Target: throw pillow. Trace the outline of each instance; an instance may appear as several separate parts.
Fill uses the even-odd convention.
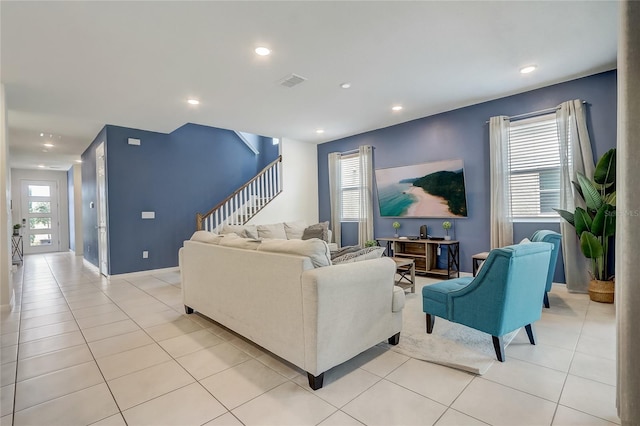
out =
[[[302,239],[303,232],[306,227],[305,223],[301,221],[294,222],[284,222],[284,226],[287,238],[288,239]]]
[[[257,227],[258,238],[279,239],[287,239],[287,235],[285,231],[284,223],[275,223],[277,224],[259,225]]]
[[[332,260],[333,264],[350,263],[362,261],[372,259],[380,258],[386,249],[387,248],[381,247],[368,247],[358,251],[346,254],[336,258]]]
[[[527,238],[524,238],[519,244],[524,244],[532,242]]]
[[[304,229],[302,237],[302,240],[306,240],[314,238],[320,239],[326,242],[329,242],[328,229],[329,222],[328,221],[312,225]]]
[[[346,254],[351,253],[358,251],[362,249],[362,247],[358,245],[355,245],[351,246],[346,246],[334,251],[331,251],[331,257],[332,261],[336,258],[342,256]]]
[[[258,251],[264,251],[309,257],[314,267],[321,267],[331,265],[330,254],[327,243],[319,239],[301,240],[264,240],[258,248]]]
[[[221,232],[223,234],[234,233],[243,238],[252,238],[256,239],[258,236],[257,227],[254,225],[233,225],[225,224]]]

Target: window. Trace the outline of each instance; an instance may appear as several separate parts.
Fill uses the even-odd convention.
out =
[[[357,221],[359,217],[360,205],[360,192],[361,182],[359,168],[359,155],[357,153],[350,155],[343,155],[340,160],[341,178],[341,221]]]
[[[509,132],[509,164],[511,199],[511,211],[513,218],[532,218],[559,217],[553,208],[559,208],[560,196],[560,171],[561,171],[558,134],[555,114],[548,114],[538,117],[511,122]]]

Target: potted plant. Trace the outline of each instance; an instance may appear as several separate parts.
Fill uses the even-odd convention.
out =
[[[447,221],[444,221],[442,224],[443,229],[445,230],[446,234],[444,238],[446,240],[451,240],[451,237],[448,233],[452,226],[451,222]]]
[[[589,291],[590,299],[597,302],[614,303],[614,282],[613,277],[609,275],[609,251],[612,243],[611,238],[615,236],[616,224],[616,149],[614,148],[604,154],[597,163],[592,180],[581,174],[577,174],[577,182],[572,182],[585,203],[586,209],[578,206],[573,213],[560,209],[556,209],[560,216],[573,226],[580,241],[580,248],[585,257],[591,260],[592,269],[590,272],[592,279],[589,284]]]
[[[14,224],[13,227],[13,235],[15,236],[19,236],[21,227],[22,227],[21,224]]]
[[[400,228],[401,224],[399,222],[395,221],[392,224],[393,229],[394,227],[394,237],[397,238],[398,238],[398,231],[396,231]]]
[[[375,240],[369,240],[365,242],[365,247],[373,247],[378,246],[378,242]]]

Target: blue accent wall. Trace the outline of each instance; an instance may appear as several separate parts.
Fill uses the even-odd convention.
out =
[[[512,116],[554,107],[567,100],[580,99],[588,101],[587,118],[594,156],[598,158],[611,148],[616,147],[616,112],[617,94],[616,71],[610,71],[435,115],[318,145],[319,221],[330,220],[330,209],[328,179],[328,153],[333,152],[342,152],[354,149],[361,145],[370,145],[374,147],[374,168],[386,168],[435,161],[461,158],[464,162],[468,212],[468,218],[453,220],[453,238],[460,240],[461,270],[471,272],[471,256],[476,253],[487,251],[490,245],[490,182],[489,159],[489,128],[487,122],[491,116],[504,115]],[[419,225],[427,224],[429,235],[445,235],[441,225],[444,219],[408,219],[380,218],[377,197],[374,191],[374,228],[376,237],[393,236],[392,222],[398,220],[401,224],[400,235],[419,235]],[[514,242],[530,236],[537,229],[559,230],[559,223],[514,223]],[[342,245],[357,244],[357,223],[342,223]],[[561,282],[565,282],[561,259],[555,277]]]
[[[195,216],[197,212],[205,213],[249,180],[266,165],[278,156],[270,149],[255,155],[233,131],[187,123],[170,134],[159,133],[110,125],[106,126],[109,254],[109,271],[111,275],[178,266],[178,249],[196,230]],[[95,148],[92,143],[86,159],[83,154],[83,192],[85,188],[85,162],[88,173],[93,173],[93,180],[86,183],[87,191],[95,194]],[[92,235],[84,237],[97,249],[97,232],[87,225],[84,230]],[[142,211],[155,211],[155,219],[141,219]],[[140,139],[140,145],[128,145],[128,138]],[[149,257],[143,260],[142,253],[149,250]]]

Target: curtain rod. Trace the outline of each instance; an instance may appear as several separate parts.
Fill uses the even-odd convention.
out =
[[[546,114],[551,113],[557,111],[560,107],[561,106],[556,106],[558,107],[549,108],[531,112],[517,115],[508,117],[510,119],[508,120],[520,119],[529,118]],[[587,104],[587,102],[582,100],[582,104]],[[486,121],[485,124],[487,124],[491,121]]]
[[[359,152],[359,148],[355,148],[357,149],[347,150],[349,151],[340,152],[340,155],[346,155],[350,154],[357,153]],[[375,149],[375,147],[373,146],[370,147],[373,149]]]

